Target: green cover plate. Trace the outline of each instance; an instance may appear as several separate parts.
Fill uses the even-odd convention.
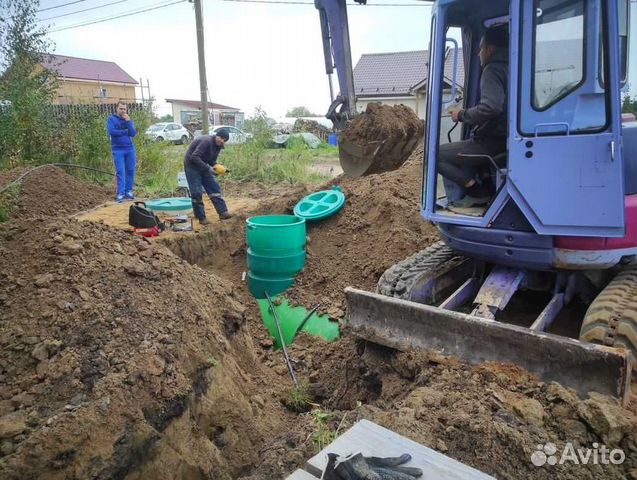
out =
[[[175,211],[192,210],[192,200],[188,197],[173,197],[171,198],[163,198],[152,200],[145,202],[146,206],[150,209],[154,211]]]
[[[313,193],[303,198],[294,208],[294,214],[299,217],[304,218],[309,221],[316,220],[320,220],[328,217],[336,213],[341,210],[345,203],[345,196],[339,186],[335,186],[330,190],[325,190]]]
[[[284,297],[278,297],[282,302],[278,305],[277,298],[272,298],[279,319],[281,323],[281,328],[285,345],[290,345],[294,340],[299,330],[300,324],[306,316],[308,312],[303,306],[291,307],[288,302]],[[328,342],[338,338],[340,334],[338,322],[330,320],[328,315],[320,315],[313,313],[311,317],[307,320],[300,330],[315,336],[319,336]],[[257,299],[263,321],[270,334],[275,340],[275,349],[281,348],[281,344],[279,340],[279,336],[274,318],[270,311],[267,299]]]

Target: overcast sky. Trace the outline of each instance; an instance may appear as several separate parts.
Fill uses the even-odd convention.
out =
[[[242,109],[249,117],[259,105],[272,117],[281,117],[294,106],[305,106],[315,113],[324,114],[330,102],[327,76],[325,75],[318,13],[311,0],[275,0],[305,2],[309,4],[250,3],[234,0],[202,0],[204,7],[205,49],[210,99],[214,102]],[[172,112],[166,98],[199,100],[199,87],[194,6],[187,1],[165,6],[178,0],[41,0],[38,15],[50,28],[50,38],[55,44],[55,53],[115,62],[133,77],[150,83],[151,95],[156,98],[159,115]],[[412,0],[369,0],[370,5],[352,5],[348,7],[352,54],[354,66],[362,54],[397,51],[424,50],[428,45],[431,7],[425,3]],[[127,16],[77,28],[55,31],[71,26],[101,20],[119,15]],[[631,55],[631,79],[637,78],[637,55]],[[134,16],[129,13],[154,7],[161,7]],[[635,2],[633,8],[631,23],[634,27],[636,19]],[[378,6],[387,4],[412,6]],[[336,76],[333,87],[338,91]],[[637,40],[633,34],[632,48]],[[633,95],[637,86],[631,84]]]
[[[294,106],[305,106],[315,113],[324,114],[330,104],[328,81],[324,68],[318,12],[311,3],[299,5],[261,4],[222,0],[203,0],[206,62],[210,98],[213,102],[240,108],[250,117],[259,105],[272,117],[279,117]],[[194,4],[184,2],[151,11],[78,28],[56,31],[63,28],[168,3],[170,0],[121,0],[117,4],[84,12],[77,11],[111,3],[117,0],[84,0],[59,8],[45,9],[69,3],[74,0],[41,0],[39,18],[44,19],[73,12],[78,13],[42,22],[50,25],[50,38],[55,44],[54,53],[115,62],[136,79],[150,82],[151,95],[157,99],[158,114],[171,113],[165,98],[199,100],[199,89]],[[424,3],[411,0],[369,0],[374,3],[416,5],[387,7],[354,5],[348,8],[353,61],[355,65],[362,53],[370,53],[427,49],[431,8]],[[334,77],[335,92],[339,88]]]

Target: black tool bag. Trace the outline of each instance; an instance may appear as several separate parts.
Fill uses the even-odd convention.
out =
[[[153,212],[153,211],[147,208],[145,202],[138,201],[129,207],[129,225],[135,228],[148,228],[159,227],[160,231],[164,231],[164,223],[160,221],[158,217]]]

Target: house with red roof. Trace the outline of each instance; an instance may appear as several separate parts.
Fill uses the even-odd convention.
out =
[[[136,103],[135,88],[139,83],[114,62],[59,55],[50,55],[46,54],[40,65],[45,69],[57,72],[60,84],[54,104],[108,104],[116,103],[120,99],[128,103]]]
[[[426,88],[428,80],[428,69],[429,53],[425,50],[415,51],[363,54],[353,70],[353,77],[357,102],[356,107],[358,112],[364,111],[368,103],[375,102],[390,105],[402,104],[411,108],[420,118],[424,119],[426,114]],[[461,94],[464,84],[464,66],[462,48],[458,53],[458,59],[455,72],[456,93]],[[445,61],[445,93],[450,95],[452,80],[454,76],[453,61],[453,55],[447,54]]]

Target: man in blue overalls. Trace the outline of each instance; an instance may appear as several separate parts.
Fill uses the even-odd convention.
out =
[[[222,128],[212,135],[201,135],[192,142],[186,153],[184,161],[184,168],[192,202],[194,214],[202,226],[210,223],[206,216],[204,203],[202,197],[205,190],[220,219],[224,220],[232,217],[223,198],[220,186],[216,179],[215,165],[219,154],[224,147],[225,143],[229,138],[228,129]]]
[[[116,175],[116,182],[117,186],[116,201],[121,202],[126,199],[130,200],[134,200],[134,185],[136,165],[136,154],[132,139],[137,133],[134,123],[130,118],[127,112],[127,105],[121,101],[117,105],[117,112],[107,119],[107,129],[111,138],[112,152]]]

